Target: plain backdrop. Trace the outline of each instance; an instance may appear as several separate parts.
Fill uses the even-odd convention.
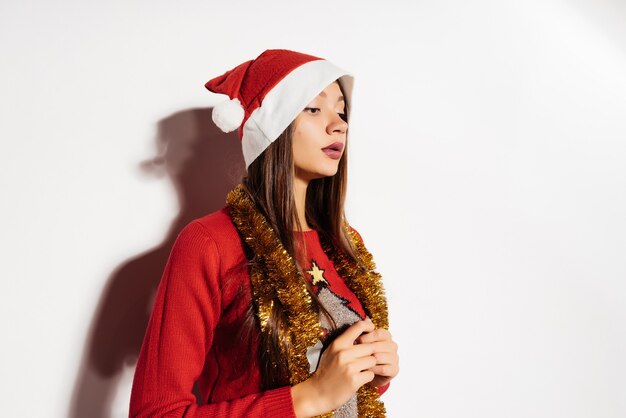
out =
[[[350,129],[348,219],[361,232],[383,276],[390,307],[390,331],[399,345],[400,372],[383,398],[390,417],[467,418],[614,418],[626,416],[626,3],[617,0],[435,1],[200,2],[130,1],[1,1],[0,6],[0,252],[1,256],[0,321],[0,389],[2,416],[97,418],[126,416],[134,367],[156,287],[176,235],[188,221],[223,207],[226,193],[238,180],[243,165],[237,137],[219,132],[210,119],[211,107],[225,98],[205,90],[205,81],[271,48],[287,48],[323,57],[356,74]]]

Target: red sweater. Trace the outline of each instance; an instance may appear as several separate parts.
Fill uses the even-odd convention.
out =
[[[260,369],[258,363],[256,335],[252,336],[252,344],[244,345],[238,333],[251,303],[251,287],[241,240],[228,214],[228,206],[192,221],[183,228],[173,246],[163,273],[137,363],[131,394],[129,416],[134,417],[295,417],[290,385],[262,391]],[[348,302],[354,312],[362,317],[363,311],[359,301],[349,289],[337,282],[338,276],[333,278],[333,291]],[[381,394],[388,388],[388,384],[378,389]],[[317,261],[322,260],[323,254],[316,253]],[[322,263],[330,263],[327,258]]]

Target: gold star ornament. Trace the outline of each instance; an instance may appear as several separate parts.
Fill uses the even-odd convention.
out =
[[[323,277],[323,274],[325,270],[319,268],[319,267],[315,261],[314,259],[312,262],[312,269],[307,271],[312,277],[313,278],[312,283],[314,285],[324,284],[328,284],[327,280]]]

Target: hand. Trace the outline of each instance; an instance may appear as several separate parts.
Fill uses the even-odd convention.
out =
[[[361,336],[356,339],[357,344],[371,344],[375,350],[373,354],[377,361],[375,366],[369,369],[375,373],[375,377],[368,383],[372,386],[377,387],[383,386],[388,383],[399,373],[399,358],[397,352],[397,345],[392,339],[390,332],[383,328],[378,328]]]
[[[305,381],[292,387],[292,395],[297,418],[308,417],[323,414],[339,407],[349,400],[352,395],[363,385],[371,381],[375,376],[373,369],[378,362],[374,356],[374,344],[364,343],[355,345],[355,341],[361,334],[374,331],[374,325],[369,318],[363,321],[358,321],[348,328],[331,343],[323,353],[320,359],[318,367],[314,374]]]

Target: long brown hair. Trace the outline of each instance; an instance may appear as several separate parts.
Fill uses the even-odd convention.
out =
[[[287,252],[292,256],[298,269],[302,273],[302,256],[306,249],[300,247],[300,240],[295,240],[294,231],[302,231],[296,210],[293,181],[294,177],[294,167],[292,149],[294,122],[292,122],[275,141],[266,148],[263,153],[250,164],[242,181],[245,190],[278,236]],[[312,180],[307,187],[305,215],[307,223],[323,238],[359,262],[343,228],[345,216],[344,209],[347,181],[347,159],[348,141],[346,136],[346,144],[335,175]],[[262,335],[260,341],[259,357],[264,389],[269,389],[289,384],[289,376],[288,365],[281,353],[290,352],[286,320],[281,304],[276,300],[273,305],[268,324],[270,330],[268,335]],[[331,333],[338,327],[329,313],[322,305],[303,274],[316,312],[325,315],[331,324]],[[250,335],[250,327],[255,326],[252,305],[248,311],[244,327],[245,334]],[[247,255],[249,264],[258,262],[248,248]],[[349,103],[345,97],[345,115],[349,117]],[[343,93],[341,81],[339,85]]]

